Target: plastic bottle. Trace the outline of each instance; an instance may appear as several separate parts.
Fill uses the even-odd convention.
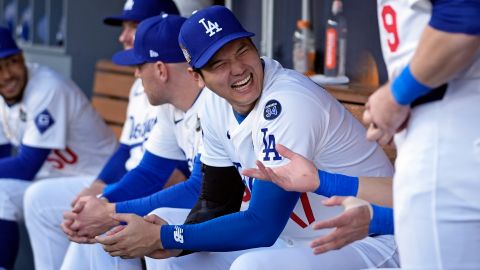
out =
[[[333,0],[331,16],[327,19],[326,33],[324,73],[328,77],[345,76],[346,53],[347,38],[347,25],[345,17],[343,15],[343,5],[341,0]]]
[[[294,69],[306,75],[310,76],[315,74],[315,68],[314,66],[316,54],[315,47],[315,41],[314,36],[311,29],[311,25],[309,21],[305,20],[297,20],[297,29],[294,33],[293,40],[293,65]]]

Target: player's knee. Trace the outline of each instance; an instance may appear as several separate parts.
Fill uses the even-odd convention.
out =
[[[236,259],[235,260],[232,264],[230,268],[230,270],[241,270],[245,269],[254,270],[259,270],[268,269],[271,264],[268,263],[268,258],[254,252],[249,252],[251,253],[247,253],[243,254]]]
[[[44,186],[42,182],[38,182],[29,186],[26,191],[23,198],[24,209],[25,217],[27,218],[33,215],[39,214],[39,210],[43,208],[45,203],[45,199],[51,192],[48,188]]]

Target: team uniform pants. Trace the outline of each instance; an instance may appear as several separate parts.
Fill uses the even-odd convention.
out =
[[[84,188],[89,186],[96,176],[79,176],[74,177],[56,178],[46,179],[32,183],[26,190],[23,201],[25,218],[25,221],[29,234],[34,256],[35,268],[41,270],[57,270],[60,266],[69,243],[68,239],[59,226],[63,220],[63,212],[71,210],[71,203],[74,197]]]
[[[351,244],[339,250],[333,251],[320,255],[314,255],[312,251],[308,246],[309,242],[297,246],[293,246],[280,239],[271,247],[265,248],[259,248],[230,252],[198,252],[185,256],[160,260],[146,258],[147,270],[154,270],[193,269],[219,269],[223,270],[228,269],[234,270],[277,269],[313,269],[317,270],[322,269],[357,269],[383,267],[399,267],[395,243],[392,236],[382,236],[373,238],[369,237],[363,240]],[[154,211],[153,213],[163,218],[170,224],[182,224],[190,210],[180,209],[162,208]]]
[[[395,232],[403,269],[480,269],[480,80],[470,80],[466,81],[451,81],[445,97],[440,101],[425,104],[413,109],[407,129],[395,137],[398,150],[394,183]]]

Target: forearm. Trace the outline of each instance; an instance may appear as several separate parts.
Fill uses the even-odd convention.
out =
[[[359,177],[359,181],[358,190],[356,197],[367,201],[373,204],[389,207],[393,206],[392,178],[388,177]]]
[[[421,37],[419,44],[410,64],[410,68],[413,76],[420,82],[432,88],[437,87],[447,82],[459,72],[468,67],[475,58],[475,54],[479,51],[480,45],[480,36],[469,35],[460,33],[450,33],[437,30],[428,25]]]
[[[252,198],[248,210],[226,215],[196,224],[180,225],[172,225],[162,226],[161,233],[161,238],[163,246],[168,249],[177,249],[201,251],[229,251],[240,250],[259,247],[270,246],[275,242],[285,226],[299,198],[300,194],[296,192],[288,192],[284,190],[272,183],[264,181],[255,181],[252,194]],[[178,241],[173,232],[182,230],[183,239],[188,239],[188,241]]]
[[[119,181],[105,191],[104,196],[106,198],[111,202],[116,202],[134,199],[144,197],[162,189],[164,185],[177,165],[178,161],[155,156],[155,155],[146,151],[139,165],[128,173]]]
[[[33,180],[47,158],[51,150],[32,147],[22,145],[17,156],[8,157],[0,159],[0,178],[12,178],[16,179],[29,181]]]
[[[360,198],[374,204],[385,206],[392,206],[392,179],[387,177],[355,177],[331,173],[324,171],[318,169],[319,180],[320,178],[320,184],[315,193],[326,197],[337,196],[352,196]]]

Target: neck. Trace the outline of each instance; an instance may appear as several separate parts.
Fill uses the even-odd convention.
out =
[[[174,88],[175,94],[173,99],[171,103],[173,105],[184,112],[186,112],[192,107],[196,100],[202,89],[198,87],[197,83],[189,77],[185,77],[178,81],[181,82]]]

